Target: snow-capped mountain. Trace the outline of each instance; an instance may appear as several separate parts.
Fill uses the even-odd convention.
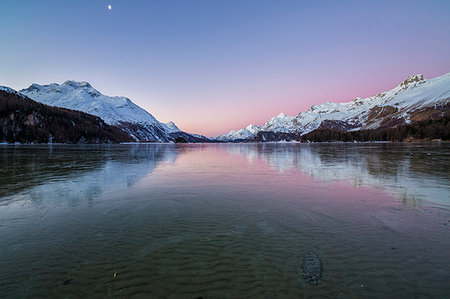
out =
[[[293,121],[296,117],[290,117],[283,113],[281,113],[277,116],[272,118],[264,124],[260,131],[266,131],[287,132],[291,132],[296,130],[296,127]]]
[[[32,84],[29,88],[20,90],[20,92],[35,100],[48,105],[83,111],[87,113],[99,116],[108,124],[118,124],[122,122],[142,123],[155,124],[159,125],[159,122],[149,113],[135,104],[129,99],[125,97],[111,97],[103,95],[95,89],[87,82],[67,81],[60,85],[55,83],[47,85]]]
[[[219,136],[217,139],[224,141],[232,141],[240,139],[253,139],[261,132],[281,133],[303,135],[319,128],[337,129],[347,131],[393,127],[410,123],[412,121],[418,121],[428,117],[433,109],[440,107],[448,107],[450,96],[450,72],[442,76],[427,80],[421,75],[413,75],[391,90],[364,99],[358,98],[346,103],[337,103],[327,102],[320,105],[313,105],[306,111],[300,113],[296,116],[288,116],[282,113],[272,118],[261,127],[250,132],[249,127],[258,128],[255,124],[243,129]]]
[[[235,130],[231,131],[227,134],[222,135],[218,137],[217,136],[217,140],[223,141],[234,140],[244,140],[249,138],[253,136],[258,133],[261,129],[262,128],[256,125],[252,124],[244,128],[239,130]]]
[[[16,95],[20,97],[23,97],[23,95],[17,91],[9,87],[3,86],[0,85],[0,91],[4,91],[11,94]]]
[[[172,122],[165,124],[160,122],[152,115],[137,105],[132,102],[129,98],[116,96],[112,97],[104,95],[95,89],[87,82],[66,81],[62,84],[53,83],[48,85],[33,84],[29,87],[19,92],[34,100],[48,105],[82,111],[102,118],[106,123],[117,126],[131,135],[137,141],[148,141],[165,142],[173,140],[181,135],[189,141],[199,141],[198,138],[182,131]]]
[[[81,111],[49,106],[35,101],[25,95],[7,87],[0,86],[0,142],[18,143],[106,143],[129,142],[133,141],[130,135],[115,126],[106,124],[101,118]]]
[[[4,86],[0,86],[0,90],[2,91],[6,91],[6,92],[15,94],[17,92],[11,88]]]

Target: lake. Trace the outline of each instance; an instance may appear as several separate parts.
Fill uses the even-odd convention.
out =
[[[0,298],[37,297],[236,298],[364,298],[368,297],[403,298],[444,298],[450,295],[450,143],[414,144],[288,144],[208,144],[72,145],[0,145]],[[313,285],[303,278],[302,264],[304,251],[314,252],[322,262],[322,276],[318,285]]]

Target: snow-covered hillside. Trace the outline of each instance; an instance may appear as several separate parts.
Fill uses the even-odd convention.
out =
[[[235,130],[231,131],[227,134],[217,137],[217,140],[223,141],[234,140],[244,140],[249,138],[253,136],[258,133],[261,129],[262,128],[256,125],[252,124],[244,128],[239,130]]]
[[[382,127],[390,127],[407,123],[420,118],[418,112],[425,108],[448,104],[450,99],[450,72],[442,76],[427,80],[421,75],[413,75],[391,90],[364,99],[358,98],[346,103],[337,103],[327,102],[320,105],[314,105],[304,112],[292,117],[286,115],[282,113],[272,118],[260,128],[250,131],[248,127],[259,128],[256,125],[251,125],[246,128],[217,137],[218,140],[229,141],[254,138],[259,132],[292,133],[303,135],[320,127],[327,128],[336,128],[348,131],[352,130],[371,129]]]
[[[3,86],[0,85],[0,91],[4,91],[8,93],[20,96],[24,97],[23,96],[23,95],[15,90],[9,87]]]
[[[58,84],[54,83],[47,85],[32,84],[29,88],[19,91],[34,100],[52,106],[61,107],[81,111],[101,117],[106,123],[118,126],[129,133],[136,141],[149,141],[166,142],[178,137],[179,133],[183,133],[183,137],[188,137],[192,136],[183,132],[172,122],[165,124],[160,122],[152,115],[137,105],[132,102],[129,98],[116,96],[112,97],[104,95],[95,89],[87,82],[66,81],[62,84]]]
[[[164,124],[170,132],[180,132],[181,130],[176,126],[174,122],[170,121],[171,122],[165,123]]]
[[[0,86],[0,142],[17,143],[101,143],[132,142],[131,136],[116,126],[106,124],[101,118],[81,111],[49,106],[35,101],[26,96],[10,88]]]

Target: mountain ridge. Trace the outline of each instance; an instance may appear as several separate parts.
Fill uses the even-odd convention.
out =
[[[325,102],[319,105],[312,105],[309,109],[294,116],[288,116],[282,113],[270,119],[259,129],[250,133],[244,129],[230,131],[229,133],[218,136],[216,140],[233,142],[246,140],[257,141],[266,141],[256,138],[260,132],[266,132],[259,135],[267,136],[267,133],[276,134],[293,134],[299,137],[319,128],[330,128],[347,131],[364,130],[393,127],[410,123],[418,117],[416,112],[422,109],[447,104],[450,98],[450,72],[441,76],[426,80],[422,74],[411,75],[391,90],[365,98],[356,98],[352,101],[343,103]],[[242,139],[242,132],[247,133],[246,138]]]
[[[241,130],[234,130],[214,138],[219,142],[253,142],[301,140],[303,136],[313,136],[317,140],[322,139],[318,135],[334,135],[327,131],[351,132],[386,129],[408,125],[412,122],[419,122],[430,119],[442,118],[448,115],[450,96],[450,72],[441,76],[430,79],[426,79],[420,74],[410,76],[390,90],[365,98],[356,98],[351,101],[342,103],[326,102],[319,105],[313,105],[305,111],[299,113],[295,116],[291,116],[281,113],[271,118],[262,126],[251,124]],[[29,98],[47,105],[80,111],[99,117],[107,124],[115,126],[128,134],[135,142],[171,142],[179,140],[190,142],[212,142],[203,135],[184,133],[173,122],[161,123],[152,114],[135,104],[128,97],[116,96],[112,97],[104,95],[97,90],[88,82],[68,80],[61,84],[53,83],[45,85],[33,84],[28,88],[17,91],[8,87],[0,86],[1,91],[24,98]],[[309,134],[321,129],[320,133]]]
[[[173,141],[178,137],[182,137],[192,142],[208,141],[206,137],[191,134],[181,131],[173,122],[163,123],[158,121],[154,116],[144,109],[132,102],[129,98],[121,96],[110,96],[104,95],[94,88],[89,82],[81,81],[68,80],[61,84],[53,83],[45,85],[33,84],[30,87],[20,90],[19,93],[23,94],[38,102],[52,106],[82,111],[100,117],[108,124],[117,126],[128,133],[135,141],[166,142]]]
[[[0,86],[0,142],[19,143],[107,143],[129,142],[133,139],[127,134],[115,126],[106,124],[100,117],[96,116],[80,111],[46,105],[35,101],[24,95],[19,93],[12,89]]]

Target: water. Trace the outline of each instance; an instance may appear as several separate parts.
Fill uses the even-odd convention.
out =
[[[174,145],[150,144],[146,145],[83,146],[54,145],[50,146],[0,146],[0,298],[48,297],[227,298],[317,298],[330,297],[445,298],[450,294],[450,235],[449,228],[450,144],[246,144]],[[313,285],[303,279],[301,266],[305,249],[313,251],[322,260],[323,272],[319,285]]]

